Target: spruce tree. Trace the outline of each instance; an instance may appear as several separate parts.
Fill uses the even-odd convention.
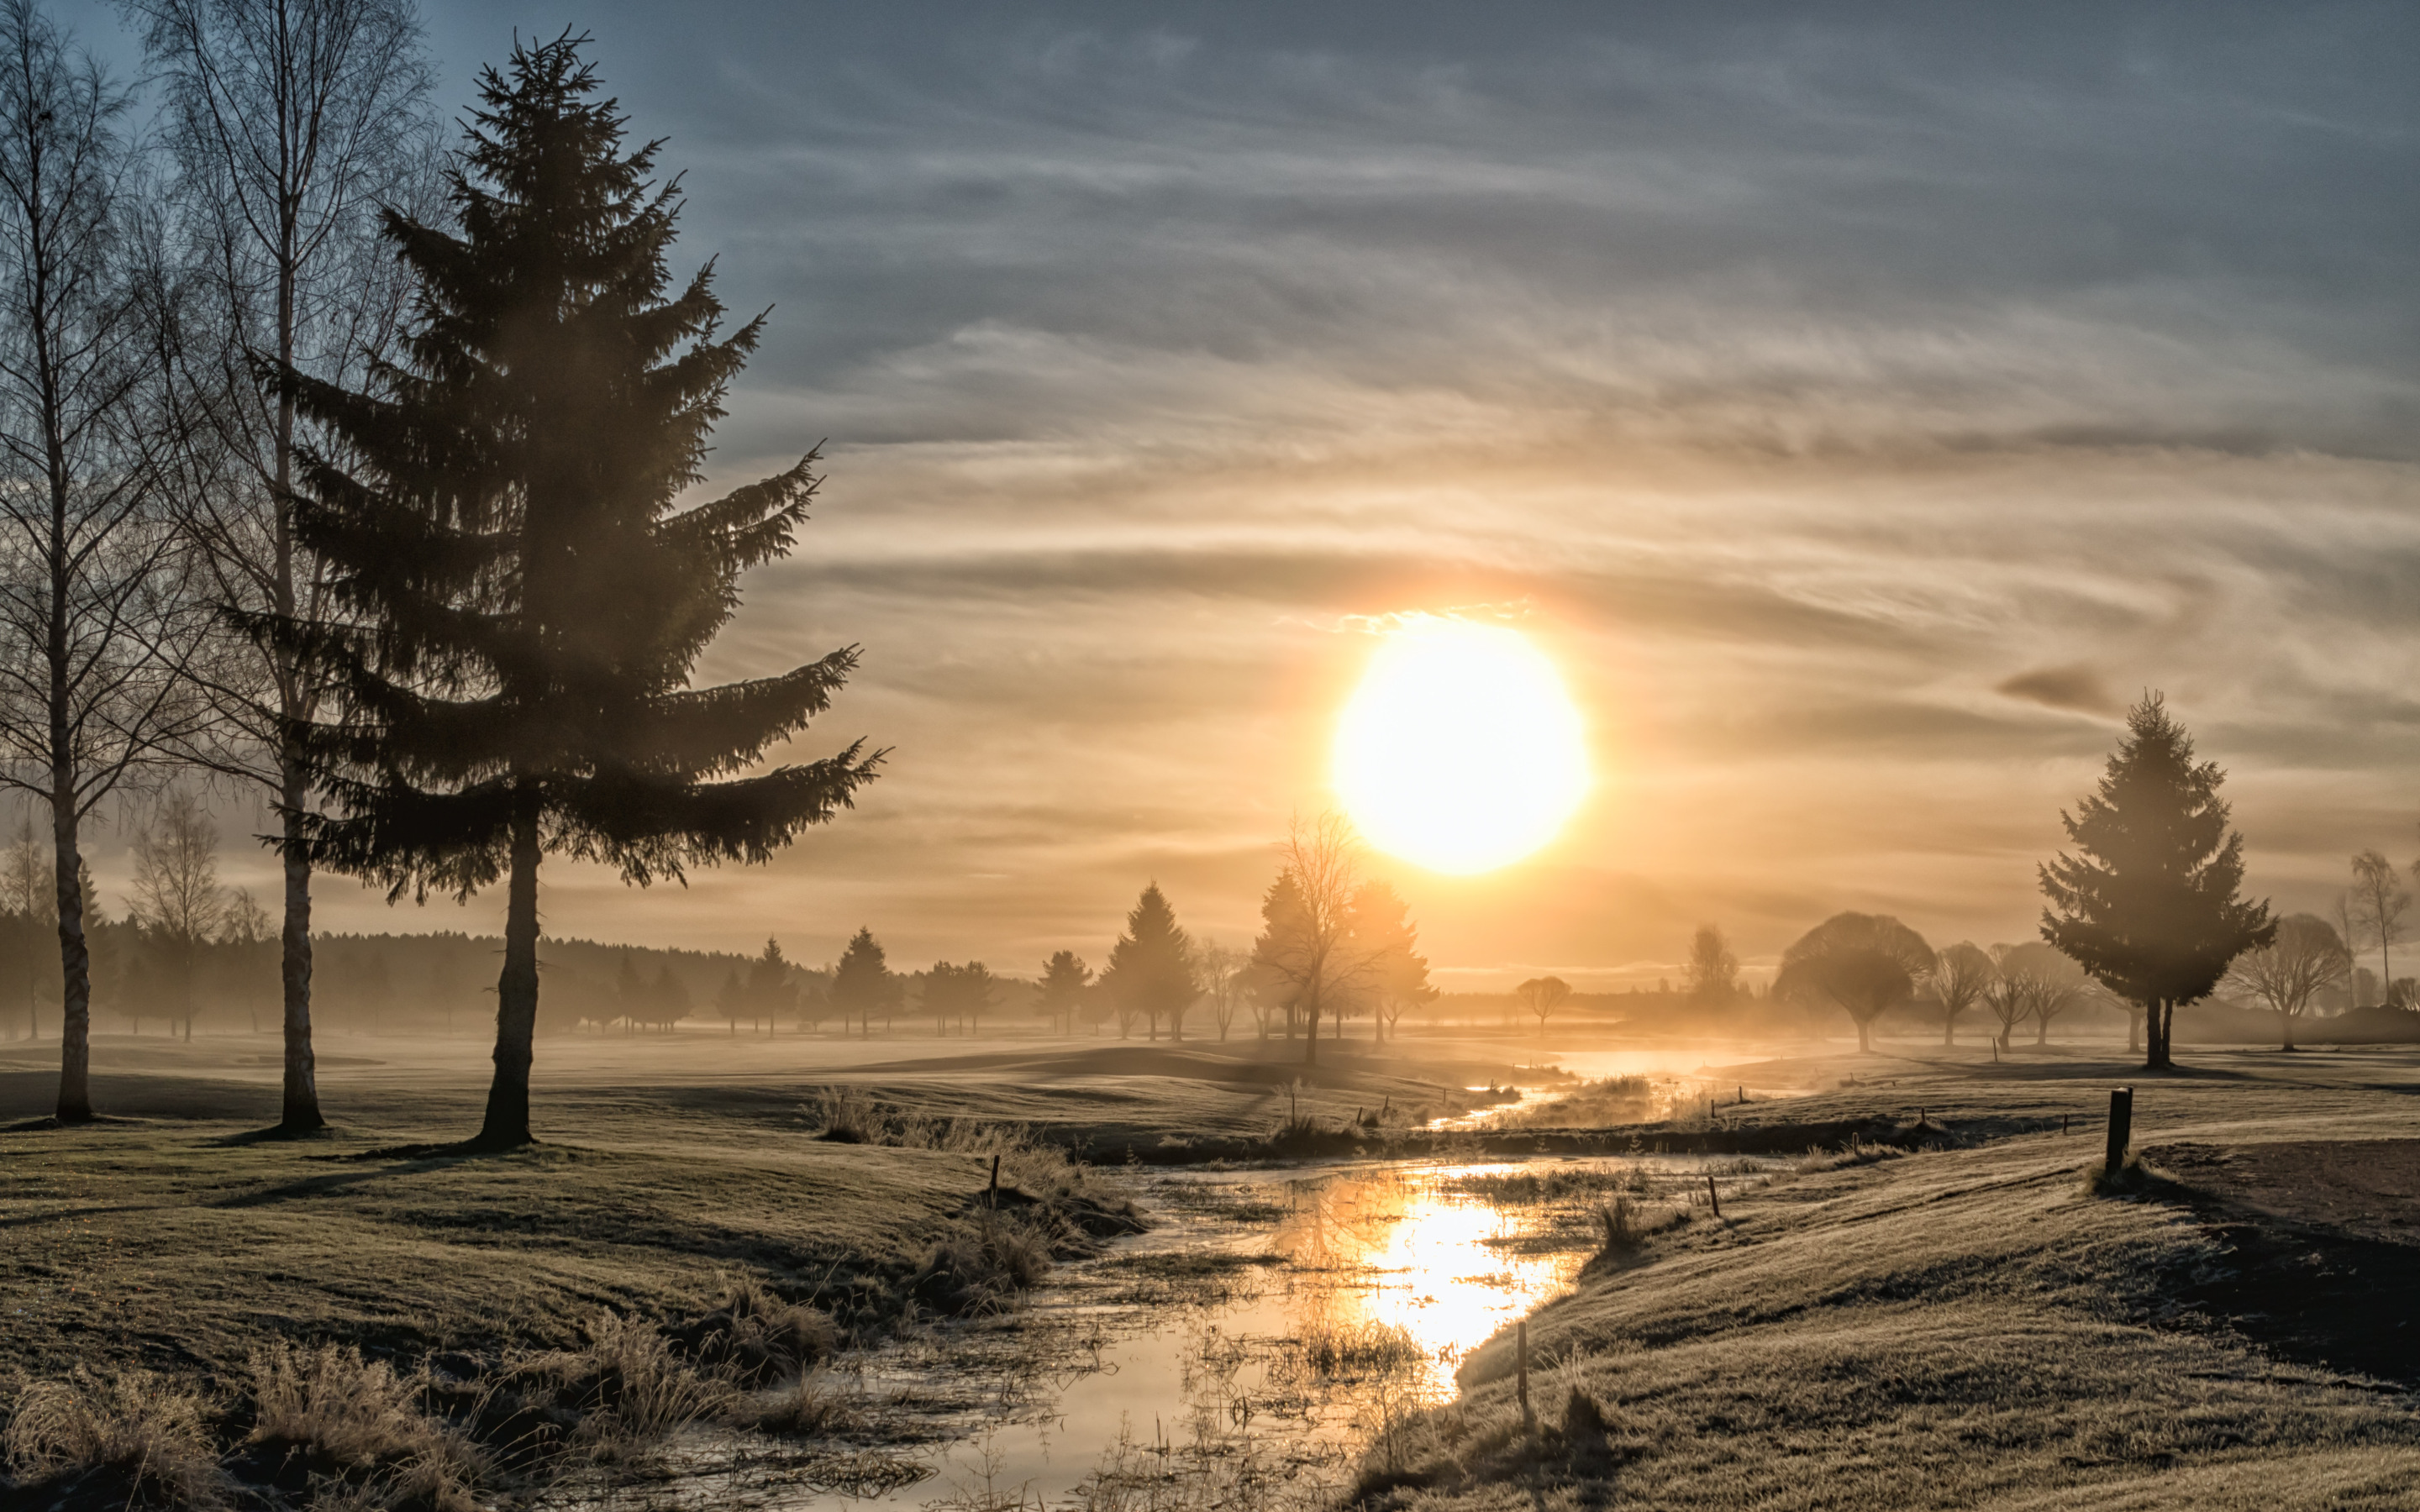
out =
[[[2040,886],[2053,905],[2042,914],[2041,936],[2118,995],[2146,1009],[2147,1069],[2170,1069],[2173,1011],[2210,995],[2240,953],[2270,944],[2277,932],[2267,904],[2238,898],[2242,874],[2242,836],[2228,828],[2229,806],[2216,795],[2225,775],[2215,763],[2195,763],[2192,737],[2166,713],[2162,696],[2153,692],[2129,711],[2127,732],[2096,790],[2061,821],[2076,850],[2039,868]]]
[[[1373,1041],[1382,1041],[1410,1005],[1431,1001],[1438,995],[1428,980],[1428,959],[1418,953],[1418,927],[1409,917],[1408,904],[1388,882],[1379,878],[1363,884],[1354,896],[1349,923],[1353,952],[1367,959],[1369,965],[1358,989],[1370,1001],[1373,1022]]]
[[[873,1011],[889,1009],[900,1000],[905,990],[899,979],[888,970],[886,952],[868,928],[862,926],[848,943],[835,967],[829,998],[840,1011],[844,1038],[851,1012],[858,1014],[863,1038],[870,1038],[870,1016]]]
[[[1159,1015],[1170,1015],[1173,1039],[1182,1039],[1182,1016],[1200,993],[1192,961],[1190,941],[1156,882],[1147,886],[1126,920],[1126,932],[1115,942],[1101,980],[1104,990],[1123,1010],[1148,1016],[1155,1039]]]
[[[625,150],[625,121],[567,34],[487,71],[448,193],[457,233],[390,211],[384,228],[415,283],[413,316],[400,362],[373,365],[368,392],[350,392],[287,368],[281,380],[330,444],[300,448],[296,536],[330,565],[338,617],[256,624],[325,660],[343,694],[338,717],[294,728],[333,812],[304,816],[297,841],[314,864],[386,883],[392,897],[508,885],[494,1078],[477,1149],[509,1149],[529,1141],[528,1081],[537,1006],[537,878],[549,853],[604,863],[638,886],[717,861],[758,862],[847,803],[880,758],[854,745],[832,758],[739,776],[825,708],[858,659],[853,646],[779,676],[707,688],[690,686],[694,662],[736,610],[741,573],[787,552],[816,483],[813,453],[784,472],[684,509],[727,387],[760,337],[762,316],[722,339],[709,266],[675,287],[668,268],[678,187],[650,182],[658,143]]]
[[[1039,983],[1039,1004],[1064,1034],[1072,1035],[1075,1017],[1092,982],[1093,973],[1082,960],[1067,949],[1061,949],[1048,958]]]
[[[779,1017],[797,1009],[799,986],[792,980],[791,966],[775,938],[768,937],[763,953],[751,963],[745,988],[745,1001],[752,1020],[763,1023],[767,1034],[776,1032]]]

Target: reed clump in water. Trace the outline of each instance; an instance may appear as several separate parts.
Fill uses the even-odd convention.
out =
[[[1652,1189],[1652,1180],[1645,1167],[1633,1164],[1598,1165],[1559,1165],[1540,1172],[1526,1169],[1480,1171],[1446,1178],[1438,1182],[1438,1190],[1482,1200],[1494,1206],[1535,1206],[1576,1200],[1598,1200],[1610,1194],[1644,1194]]]
[[[1359,1377],[1398,1372],[1421,1365],[1429,1357],[1414,1335],[1403,1325],[1371,1320],[1350,1323],[1317,1320],[1303,1327],[1292,1344],[1305,1365],[1319,1376],[1332,1379]]]

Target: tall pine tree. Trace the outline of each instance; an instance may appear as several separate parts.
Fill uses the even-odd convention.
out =
[[[2129,710],[2128,730],[2095,793],[2061,819],[2077,855],[2063,854],[2040,869],[2040,885],[2052,904],[2043,914],[2041,935],[2118,995],[2147,1010],[2147,1069],[2170,1069],[2173,1011],[2211,994],[2239,953],[2271,944],[2277,931],[2267,905],[2237,897],[2242,877],[2242,837],[2228,828],[2229,806],[2216,795],[2225,774],[2214,763],[2195,763],[2192,738],[2168,714],[2155,692]]]
[[[488,70],[448,196],[458,234],[390,211],[384,227],[417,285],[403,361],[373,367],[368,392],[352,393],[287,368],[282,381],[333,444],[302,450],[296,535],[329,563],[345,621],[258,625],[326,659],[343,694],[339,717],[295,730],[334,811],[304,818],[298,842],[315,864],[385,882],[391,894],[469,893],[506,880],[507,912],[492,1088],[476,1149],[508,1149],[529,1141],[528,1082],[537,1006],[537,876],[547,854],[600,861],[639,886],[716,861],[758,862],[849,802],[880,758],[857,744],[832,758],[739,776],[824,709],[858,659],[854,646],[773,678],[692,688],[694,662],[737,609],[741,573],[787,552],[815,486],[813,453],[786,471],[684,510],[727,387],[760,337],[762,316],[722,340],[710,265],[675,288],[668,268],[678,187],[650,181],[658,143],[625,150],[623,117],[567,34]]]
[[[830,992],[830,1002],[839,1010],[845,1038],[851,1013],[858,1015],[862,1038],[870,1038],[870,1020],[872,1011],[888,1011],[901,1000],[905,990],[902,980],[888,969],[885,950],[867,927],[861,927],[847,944],[835,967]]]
[[[1122,1010],[1147,1017],[1155,1039],[1160,1015],[1170,1017],[1172,1038],[1182,1040],[1182,1016],[1201,992],[1192,961],[1192,945],[1156,882],[1147,886],[1126,920],[1126,930],[1114,944],[1100,981],[1104,991]]]

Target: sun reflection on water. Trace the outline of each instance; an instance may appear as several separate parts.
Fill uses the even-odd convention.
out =
[[[1400,1328],[1415,1342],[1427,1365],[1430,1389],[1446,1394],[1461,1359],[1508,1323],[1570,1286],[1586,1256],[1567,1250],[1541,1253],[1523,1242],[1526,1231],[1497,1206],[1447,1189],[1455,1179],[1514,1167],[1501,1163],[1388,1172],[1370,1176],[1336,1175],[1293,1182],[1286,1217],[1272,1235],[1272,1247],[1299,1269],[1357,1272],[1357,1284],[1302,1292],[1306,1311],[1314,1306],[1323,1317],[1291,1319],[1301,1326]]]

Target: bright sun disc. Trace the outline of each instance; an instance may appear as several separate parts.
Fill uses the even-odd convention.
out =
[[[1333,755],[1333,783],[1364,838],[1380,849],[1437,872],[1469,873],[1488,871],[1524,856],[1549,841],[1578,805],[1590,783],[1582,721],[1552,663],[1519,633],[1507,628],[1444,620],[1417,620],[1387,637],[1341,716]]]

